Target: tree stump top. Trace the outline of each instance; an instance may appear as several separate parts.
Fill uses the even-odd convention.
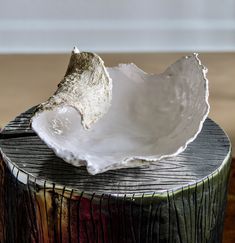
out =
[[[194,186],[199,183],[204,179],[215,175],[223,167],[224,163],[228,160],[231,153],[231,146],[228,137],[218,125],[208,118],[205,122],[202,131],[194,141],[188,145],[187,149],[177,156],[148,164],[142,166],[137,168],[121,169],[107,172],[93,176],[88,174],[85,167],[75,167],[65,162],[56,156],[51,149],[46,146],[34,132],[30,129],[30,119],[34,111],[35,106],[20,115],[7,125],[0,134],[0,147],[3,159],[17,179],[23,183],[33,183],[36,185],[52,185],[58,188],[66,189],[88,193],[120,195],[139,194],[149,195],[161,193],[168,191],[175,191],[185,187]]]

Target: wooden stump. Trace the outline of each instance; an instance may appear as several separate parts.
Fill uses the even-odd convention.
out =
[[[47,242],[114,243],[137,242],[141,243],[160,242],[177,242],[186,243],[221,242],[230,163],[231,148],[229,140],[222,130],[211,120],[207,118],[202,131],[194,142],[190,144],[186,150],[178,156],[138,168],[123,169],[104,173],[94,176],[89,175],[83,167],[76,168],[60,159],[42,142],[30,128],[29,121],[34,107],[18,117],[6,126],[0,136],[0,144],[2,159],[0,166],[0,242],[18,243],[31,242]]]

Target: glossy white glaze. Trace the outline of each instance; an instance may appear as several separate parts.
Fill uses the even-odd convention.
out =
[[[168,157],[177,155],[185,149],[188,143],[192,142],[200,131],[209,111],[208,96],[208,81],[206,78],[206,68],[202,66],[196,54],[191,56],[182,58],[173,64],[163,73],[158,75],[146,73],[133,64],[121,64],[117,67],[111,68],[107,68],[108,75],[113,81],[111,106],[107,112],[87,130],[83,128],[81,121],[82,118],[77,109],[70,104],[65,104],[57,106],[39,113],[33,118],[32,127],[46,144],[54,150],[57,155],[66,161],[76,166],[86,165],[89,173],[94,174],[100,173],[111,169],[140,166],[148,161],[156,161]],[[95,103],[97,99],[93,99]]]

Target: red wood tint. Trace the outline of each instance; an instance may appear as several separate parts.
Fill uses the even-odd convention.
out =
[[[230,178],[229,190],[227,207],[226,210],[225,224],[224,229],[223,243],[234,243],[235,241],[235,158],[233,158],[231,167]]]

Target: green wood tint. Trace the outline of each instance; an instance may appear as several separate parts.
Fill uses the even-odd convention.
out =
[[[76,168],[60,159],[42,142],[30,128],[29,124],[34,108],[32,108],[9,123],[0,135],[0,145],[2,157],[0,169],[0,242],[18,243],[31,242],[49,242],[114,243],[137,242],[142,243],[173,242],[190,243],[213,242],[221,242],[230,164],[231,148],[228,138],[218,125],[207,118],[202,131],[194,142],[190,144],[184,152],[175,157],[152,163],[139,168],[133,168],[110,171],[94,176],[88,175],[84,167]]]

